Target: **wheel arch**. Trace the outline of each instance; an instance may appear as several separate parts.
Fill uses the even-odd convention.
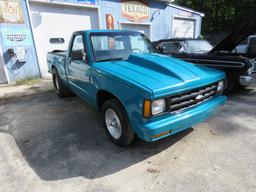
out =
[[[119,97],[112,93],[106,90],[102,89],[98,91],[96,95],[96,101],[97,107],[100,111],[101,110],[104,103],[105,102],[108,100],[113,99],[114,99],[118,100],[125,110],[126,112],[127,114],[127,112],[124,106],[125,106],[124,103]]]

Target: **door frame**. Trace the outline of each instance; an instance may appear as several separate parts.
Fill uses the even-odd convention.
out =
[[[142,25],[150,27],[149,28],[149,37],[148,37],[151,41],[152,39],[152,23],[145,23],[131,22],[121,22],[119,21],[118,23],[120,31],[122,28],[122,24],[135,25]]]
[[[0,45],[0,65],[3,65],[2,68],[3,66],[3,69],[5,77],[3,77],[7,80],[6,81],[5,83],[1,83],[0,84],[6,84],[6,83],[9,84],[10,82],[9,76],[8,73],[6,66],[6,64],[4,60],[3,55],[2,47]]]
[[[50,5],[62,7],[68,7],[70,8],[75,7],[73,8],[95,9],[97,13],[97,18],[96,18],[98,22],[98,28],[100,29],[102,28],[101,23],[101,17],[100,6],[95,5],[91,5],[75,3],[59,2],[50,1],[42,0],[24,0],[26,1],[26,5],[28,13],[28,18],[30,26],[30,28],[32,32],[32,36],[35,49],[36,57],[36,58],[38,65],[40,73],[41,78],[42,77],[44,76],[41,71],[41,68],[39,63],[38,52],[36,45],[35,39],[34,36],[35,32],[32,23],[32,18],[30,6],[30,3],[35,3],[49,5],[50,7]]]
[[[194,27],[193,34],[193,38],[195,38],[196,34],[196,25],[197,19],[195,18],[183,16],[175,15],[173,15],[172,18],[171,33],[171,38],[173,38],[174,20],[177,19],[181,19],[194,21]]]

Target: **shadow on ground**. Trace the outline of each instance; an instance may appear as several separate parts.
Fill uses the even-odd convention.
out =
[[[250,125],[255,124],[256,108],[256,83],[255,79],[251,86],[247,87],[241,87],[237,86],[227,95],[228,99],[224,107],[221,108],[215,116],[215,118],[208,120],[209,124],[216,130],[217,130],[219,134],[227,136],[233,134],[242,135],[246,133],[252,134],[255,133],[255,129],[252,129]],[[240,122],[242,118],[244,122]],[[256,75],[255,78],[256,80]]]
[[[125,149],[117,147],[108,141],[105,135],[104,130],[100,122],[99,113],[87,105],[77,97],[70,98],[63,100],[59,99],[53,91],[23,97],[10,99],[1,101],[1,107],[0,118],[4,120],[0,122],[0,130],[5,131],[13,135],[21,151],[29,164],[40,177],[45,180],[56,180],[82,176],[90,179],[102,177],[119,171],[146,159],[168,148],[187,135],[194,129],[190,128],[178,134],[154,143],[147,143],[137,139],[130,147]]]

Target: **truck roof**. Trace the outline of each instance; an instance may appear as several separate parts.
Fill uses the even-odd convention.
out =
[[[81,32],[86,33],[98,33],[111,32],[115,33],[119,32],[117,33],[128,32],[136,32],[138,31],[128,30],[109,30],[103,29],[105,30],[88,30],[76,31],[75,33]]]

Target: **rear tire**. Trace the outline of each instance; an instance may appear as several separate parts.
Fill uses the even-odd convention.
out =
[[[112,99],[105,102],[102,107],[102,118],[104,125],[106,133],[106,134],[111,141],[115,144],[121,147],[124,147],[129,145],[134,139],[134,133],[129,124],[128,118],[126,113],[123,107],[120,102],[116,99]]]
[[[61,98],[65,98],[68,97],[73,96],[72,90],[71,92],[70,89],[67,88],[63,81],[62,81],[56,68],[53,68],[52,76],[53,84],[56,94]]]

